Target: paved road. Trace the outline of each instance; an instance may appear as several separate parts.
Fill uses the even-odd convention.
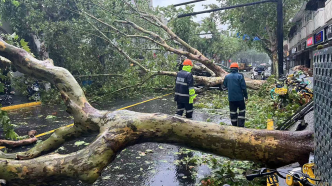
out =
[[[202,166],[196,167],[194,172],[198,175],[193,177],[192,172],[185,166],[174,165],[174,162],[188,156],[201,155],[203,153],[196,151],[189,154],[180,154],[181,148],[175,145],[152,143],[146,143],[142,144],[136,145],[127,148],[119,154],[115,160],[103,171],[101,176],[93,185],[101,186],[140,185],[158,186],[165,185],[194,185],[200,182],[200,179],[211,173],[207,166]],[[63,126],[67,125],[73,122],[73,118],[65,112],[65,106],[49,106],[44,105],[20,110],[8,113],[12,121],[20,126],[15,130],[21,135],[25,135],[26,132],[32,129],[36,129],[40,133],[45,132]],[[175,104],[172,95],[164,98],[145,103],[128,109],[129,110],[140,112],[154,113],[158,112],[162,113],[171,114],[175,114]],[[78,139],[68,142],[58,149],[56,153],[65,154],[79,150],[85,147],[85,145],[78,146],[74,144],[77,141],[83,141],[89,143],[93,141],[97,134],[83,136]],[[99,109],[115,110],[145,100],[153,98],[151,97],[144,97],[144,98],[128,100],[118,100],[115,102],[105,103],[93,106]],[[205,113],[196,111],[194,114],[194,120],[206,121],[209,117],[210,121],[220,122],[220,116],[215,115],[211,116]],[[76,180],[68,180],[47,184],[52,186],[69,185],[76,185],[85,186],[89,185]],[[32,145],[7,151],[10,152],[24,151],[34,146]],[[151,149],[154,153],[149,153],[144,156],[140,156],[138,152],[144,152]],[[52,119],[45,119],[50,116],[56,116]],[[45,140],[49,135],[39,138]]]

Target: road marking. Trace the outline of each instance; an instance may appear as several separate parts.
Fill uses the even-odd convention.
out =
[[[40,100],[39,102],[34,102],[22,104],[17,105],[13,105],[5,107],[2,107],[1,110],[4,111],[8,111],[18,109],[30,107],[34,106],[41,105],[41,104]]]
[[[169,96],[170,95],[174,93],[170,93],[165,95],[160,96],[144,101],[128,106],[127,106],[116,110],[122,110],[136,106],[144,103],[149,102],[154,100],[159,99],[163,97]],[[47,135],[48,134],[50,134],[56,131],[58,129],[55,129],[53,130],[39,134],[35,136],[36,138]],[[64,127],[71,127],[75,124],[73,123],[71,124]],[[0,150],[6,147],[4,147],[4,146],[0,146]],[[60,128],[62,128],[61,126]]]

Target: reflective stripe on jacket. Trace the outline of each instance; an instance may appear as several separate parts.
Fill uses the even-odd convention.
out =
[[[193,75],[189,72],[191,71],[191,67],[189,66],[184,66],[182,70],[178,72],[176,80],[175,94],[175,98],[173,99],[177,102],[184,103],[193,103],[193,99],[196,97],[194,88],[194,84]]]

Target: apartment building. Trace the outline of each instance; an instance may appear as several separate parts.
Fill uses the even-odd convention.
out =
[[[332,0],[311,0],[305,3],[304,3],[300,11],[296,14],[292,20],[295,24],[290,30],[288,37],[288,51],[286,54],[286,58],[287,67],[290,68],[299,65],[304,65],[311,68],[313,67],[313,53],[317,48],[318,45],[328,46],[332,46]]]

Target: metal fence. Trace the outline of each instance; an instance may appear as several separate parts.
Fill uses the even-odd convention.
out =
[[[314,83],[315,121],[315,160],[316,168],[315,173],[317,177],[323,180],[322,185],[332,185],[332,123],[332,47],[331,47],[313,52],[314,68]]]

